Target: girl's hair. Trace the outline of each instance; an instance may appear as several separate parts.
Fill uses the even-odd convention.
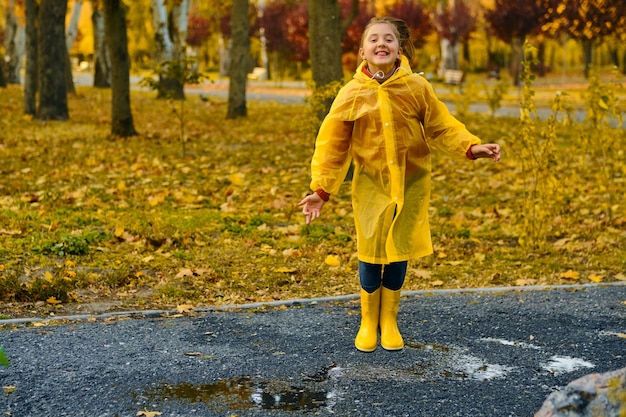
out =
[[[400,48],[402,49],[402,54],[405,55],[410,63],[412,62],[414,55],[414,46],[411,39],[410,29],[404,20],[397,18],[388,16],[379,18],[377,17],[372,18],[365,28],[362,35],[361,44],[362,46],[367,32],[372,25],[380,23],[386,23],[391,25],[394,29],[394,33],[398,39]]]

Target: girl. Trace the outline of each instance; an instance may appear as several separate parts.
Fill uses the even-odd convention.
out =
[[[430,192],[431,148],[437,148],[462,158],[491,158],[497,162],[501,156],[498,144],[481,144],[480,139],[467,131],[464,125],[453,117],[442,102],[438,100],[431,85],[422,77],[413,73],[403,52],[411,47],[408,28],[401,19],[373,18],[363,32],[359,54],[362,60],[352,80],[340,90],[320,128],[311,164],[312,178],[310,186],[314,192],[300,201],[307,224],[317,218],[330,195],[338,191],[352,160],[355,164],[352,185],[352,201],[356,229],[361,291],[361,324],[354,343],[359,351],[370,352],[377,348],[379,328],[381,346],[387,350],[401,350],[405,344],[396,323],[401,290],[407,270],[407,261],[432,254],[432,247],[428,216]]]

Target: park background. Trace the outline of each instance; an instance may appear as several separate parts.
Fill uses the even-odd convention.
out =
[[[504,150],[502,163],[456,161],[435,152],[431,221],[435,254],[411,263],[405,289],[497,287],[624,281],[626,244],[624,129],[624,4],[618,1],[374,2],[318,1],[315,6],[336,6],[342,18],[342,41],[324,49],[341,49],[337,62],[341,76],[321,74],[315,65],[312,40],[325,38],[317,26],[309,25],[308,3],[279,1],[251,2],[102,2],[105,7],[115,3],[124,14],[129,73],[124,80],[128,90],[125,135],[117,132],[119,88],[93,26],[101,2],[42,0],[39,8],[61,3],[64,53],[52,56],[51,67],[68,60],[72,72],[60,95],[37,93],[29,105],[24,55],[13,58],[17,30],[10,30],[11,21],[26,23],[25,1],[5,2],[3,36],[6,88],[1,88],[0,173],[0,296],[4,316],[65,313],[100,305],[105,309],[200,306],[348,294],[358,291],[357,263],[348,184],[327,204],[322,220],[306,227],[295,203],[308,191],[309,163],[319,119],[334,92],[354,71],[361,30],[372,15],[399,15],[413,27],[416,56],[412,67],[429,79],[456,115],[486,142],[499,142]],[[255,88],[308,98],[300,104],[281,104],[277,100],[247,101],[245,92]],[[461,85],[446,85],[444,73],[452,68],[465,74]],[[35,85],[46,86],[46,67],[35,75]],[[77,83],[83,73],[91,74],[94,86]],[[226,98],[212,94],[222,86],[229,90]],[[245,27],[245,42],[231,29]]]

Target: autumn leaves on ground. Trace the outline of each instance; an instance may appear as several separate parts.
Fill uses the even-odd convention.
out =
[[[307,227],[296,203],[308,191],[309,165],[314,140],[308,128],[306,106],[248,102],[248,118],[225,120],[225,101],[187,96],[185,131],[188,138],[182,155],[179,123],[168,102],[147,93],[133,92],[133,113],[140,136],[127,139],[110,139],[110,91],[86,87],[70,98],[70,122],[40,122],[21,115],[22,92],[18,85],[0,90],[0,172],[0,295],[3,317],[77,313],[100,301],[117,310],[153,308],[171,309],[182,305],[205,306],[348,294],[358,292],[357,263],[348,184],[327,205],[321,219]],[[520,243],[527,227],[528,174],[522,160],[519,119],[493,119],[485,115],[471,115],[462,120],[486,141],[503,145],[502,163],[454,161],[435,151],[431,218],[435,255],[411,263],[405,289],[429,289],[625,281],[626,221],[624,210],[624,176],[623,131],[615,136],[622,141],[621,152],[605,156],[615,168],[607,185],[597,174],[602,158],[582,157],[577,125],[564,126],[555,141],[555,155],[550,171],[559,191],[550,207],[545,239],[534,246]],[[607,194],[617,196],[609,204]]]

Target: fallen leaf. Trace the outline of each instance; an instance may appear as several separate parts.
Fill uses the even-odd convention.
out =
[[[615,275],[614,278],[620,281],[626,281],[626,275],[623,273],[619,273]]]
[[[617,333],[616,335],[621,338],[622,338],[626,339],[626,334],[622,333]]]
[[[296,268],[283,267],[279,267],[274,270],[275,272],[284,273],[292,273],[296,272]]]
[[[579,277],[579,272],[573,270],[569,270],[560,274],[559,275],[560,278],[575,280],[577,280]]]
[[[415,276],[419,278],[423,278],[427,279],[431,278],[432,274],[432,272],[427,270],[419,269],[411,269],[411,271]]]
[[[444,282],[440,280],[435,280],[437,281],[430,282],[431,286],[436,287],[445,285],[444,284]]]
[[[177,309],[178,313],[188,313],[193,312],[194,308],[195,308],[193,305],[189,304],[184,304],[180,305],[177,305]]]
[[[63,302],[59,300],[55,298],[57,297],[51,296],[45,301],[49,304],[53,305],[57,305],[62,303]]]
[[[604,277],[603,275],[599,275],[593,274],[588,277],[590,281],[597,283],[599,283],[603,281]]]
[[[325,264],[332,267],[337,267],[340,265],[340,261],[338,256],[336,255],[328,255],[325,260]]]
[[[187,356],[202,356],[202,353],[200,352],[184,352],[184,355]]]
[[[299,257],[302,255],[302,251],[298,249],[288,248],[289,249],[285,249],[282,254],[286,257]]]
[[[145,410],[137,412],[136,416],[153,417],[159,416],[163,414],[162,413],[157,411],[150,411]]]
[[[185,269],[181,269],[176,275],[175,278],[180,278],[184,277],[193,276],[194,274],[193,270],[188,268],[183,268]]]

